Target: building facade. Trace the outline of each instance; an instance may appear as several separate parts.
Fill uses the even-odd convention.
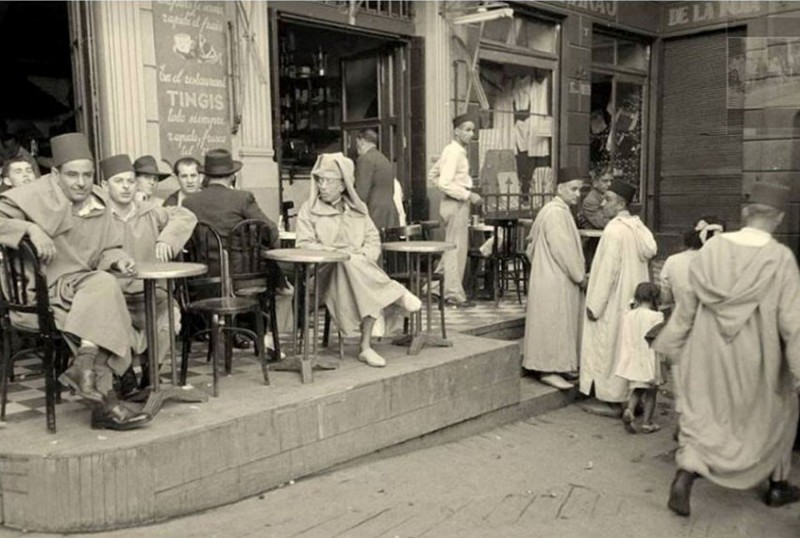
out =
[[[652,228],[673,239],[702,214],[717,214],[736,226],[742,195],[756,181],[779,181],[795,186],[800,166],[796,88],[800,75],[800,43],[795,6],[789,2],[598,2],[566,1],[508,2],[512,17],[478,16],[475,2],[439,1],[347,2],[176,2],[66,2],[71,62],[68,93],[62,80],[31,77],[74,112],[62,122],[89,134],[99,158],[123,151],[135,156],[150,153],[171,163],[182,154],[200,155],[212,146],[229,147],[244,164],[239,186],[253,190],[269,215],[277,216],[285,203],[298,207],[307,196],[310,169],[318,152],[353,151],[354,134],[361,128],[375,129],[405,191],[407,210],[414,219],[437,218],[439,193],[426,181],[427,172],[452,136],[451,117],[468,109],[480,116],[480,130],[470,150],[474,179],[485,193],[513,193],[512,201],[495,200],[484,211],[536,211],[552,193],[557,168],[574,165],[591,172],[607,170],[639,187],[638,209]],[[781,234],[796,250],[800,224],[795,203]],[[40,141],[58,132],[53,124],[36,120]],[[176,189],[174,180],[167,180],[161,190]],[[11,120],[11,126],[26,124],[23,117]]]

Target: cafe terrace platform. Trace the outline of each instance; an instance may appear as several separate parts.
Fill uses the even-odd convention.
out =
[[[545,399],[541,412],[565,404],[570,398],[520,377],[520,339],[524,322],[523,306],[507,301],[497,309],[486,303],[473,310],[448,311],[452,348],[425,348],[418,356],[406,356],[406,348],[380,342],[376,348],[387,358],[388,366],[382,369],[369,368],[355,359],[355,345],[345,345],[346,357],[338,370],[316,371],[314,383],[303,385],[297,372],[271,372],[272,386],[263,386],[259,366],[250,352],[236,352],[233,374],[220,380],[220,397],[198,404],[167,403],[147,428],[124,433],[89,428],[89,412],[65,393],[64,403],[57,406],[58,434],[47,433],[43,416],[10,417],[6,429],[0,429],[0,485],[3,526],[34,531],[67,532],[109,529],[140,525],[233,502],[353,459],[437,432],[468,427],[495,415],[513,421],[524,400]],[[198,344],[188,374],[190,383],[210,392],[211,371]],[[23,402],[17,396],[26,391],[25,380],[17,380],[24,387],[11,393],[12,402]]]

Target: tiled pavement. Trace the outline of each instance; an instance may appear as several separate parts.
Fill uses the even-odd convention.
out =
[[[9,385],[9,394],[6,415],[7,422],[16,422],[32,418],[40,417],[45,413],[44,380],[40,374],[40,363],[38,359],[28,359],[15,362],[15,381]],[[479,301],[475,307],[466,309],[448,308],[446,312],[446,323],[449,332],[466,332],[500,322],[522,318],[525,314],[525,297],[519,304],[512,288],[496,307],[491,301]],[[197,387],[205,387],[211,380],[211,367],[205,360],[205,345],[195,344],[186,381]],[[254,360],[252,352],[238,352],[234,361],[234,373],[247,373],[251,375],[260,375],[259,364]],[[64,391],[62,395],[63,401],[57,408],[60,413],[84,408],[78,398]],[[651,272],[656,283],[664,260],[654,260],[651,265]],[[434,308],[433,313],[432,326],[439,328],[439,312]],[[167,380],[169,376],[165,374],[163,379]]]
[[[15,364],[15,381],[9,384],[8,402],[6,412],[6,419],[9,423],[32,419],[43,420],[45,409],[44,379],[41,375],[41,362],[35,358],[19,360]],[[497,308],[490,302],[479,302],[474,308],[466,309],[448,308],[446,312],[447,331],[462,332],[508,320],[524,317],[524,305],[514,300],[502,300]],[[207,387],[211,380],[211,366],[206,360],[206,344],[194,343],[186,381],[196,387]],[[236,351],[233,363],[233,375],[261,376],[260,368],[251,351]],[[62,394],[62,403],[57,405],[58,414],[85,409],[79,398],[65,390]],[[434,309],[432,322],[434,327],[439,327],[439,311]],[[291,345],[283,336],[284,352],[288,352]],[[163,373],[162,378],[167,382],[170,376]]]

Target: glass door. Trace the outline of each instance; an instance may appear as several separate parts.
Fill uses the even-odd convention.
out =
[[[408,100],[405,95],[407,88],[405,68],[406,47],[400,45],[393,45],[345,58],[341,61],[342,84],[342,114],[343,152],[355,161],[357,157],[355,142],[358,132],[364,129],[373,129],[378,134],[379,144],[378,149],[395,165],[395,175],[405,187],[407,179],[407,152]]]

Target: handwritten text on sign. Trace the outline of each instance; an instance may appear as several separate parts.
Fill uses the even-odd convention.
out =
[[[228,94],[226,71],[226,24],[224,2],[198,1],[154,1],[153,5],[155,45],[162,158],[173,162],[182,156],[190,155],[200,158],[207,150],[215,148],[231,148]]]

